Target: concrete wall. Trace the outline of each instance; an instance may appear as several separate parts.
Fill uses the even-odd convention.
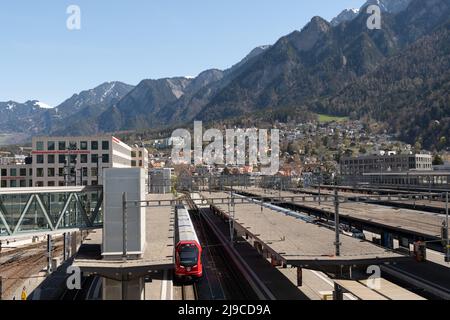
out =
[[[145,177],[144,170],[140,168],[121,169],[117,168],[105,169],[103,185],[104,185],[104,216],[103,243],[102,254],[104,258],[112,260],[121,259],[123,250],[123,217],[122,194],[126,192],[128,201],[141,201],[145,200]],[[127,218],[126,222],[127,236],[127,251],[130,258],[138,258],[143,255],[145,248],[145,208],[138,207],[130,202],[127,206]]]

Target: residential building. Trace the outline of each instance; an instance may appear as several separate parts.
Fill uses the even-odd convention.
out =
[[[171,192],[172,183],[172,179],[173,169],[171,168],[152,168],[149,173],[149,193],[162,194],[166,194]]]

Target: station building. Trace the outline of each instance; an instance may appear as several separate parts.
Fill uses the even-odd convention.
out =
[[[355,157],[343,157],[341,160],[341,174],[345,176],[348,175],[363,175],[367,173],[392,172],[406,172],[415,170],[418,171],[429,171],[433,170],[432,161],[432,156],[429,154],[393,154],[391,155],[371,155]]]

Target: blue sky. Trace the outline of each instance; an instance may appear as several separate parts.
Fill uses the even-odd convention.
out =
[[[96,86],[106,81],[118,80],[134,85],[143,79],[176,76],[194,76],[208,68],[225,69],[237,62],[256,46],[273,43],[280,37],[303,27],[313,16],[318,15],[329,20],[345,8],[360,7],[364,0],[280,0],[83,0],[41,0],[37,1],[21,0],[7,1],[0,1],[0,101],[14,100],[20,103],[33,98],[55,106],[73,94]],[[81,31],[70,31],[66,28],[67,8],[71,3],[81,7]]]

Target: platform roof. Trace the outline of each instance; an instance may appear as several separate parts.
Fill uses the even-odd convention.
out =
[[[420,235],[437,238],[440,237],[441,228],[443,219],[439,214],[422,211],[406,209],[401,209],[382,205],[354,202],[346,202],[340,204],[340,216],[349,218],[381,226],[385,226],[400,231],[405,231],[414,233]],[[305,207],[326,212],[334,213],[334,206],[331,195],[328,200],[320,203],[316,202],[304,202],[294,199],[293,203]],[[260,197],[270,197],[272,195],[276,198],[281,193],[274,190],[269,191],[259,188],[251,188],[244,191]],[[281,194],[282,197],[289,197],[302,196],[288,191],[282,191]],[[305,197],[310,197],[312,195],[304,194]]]
[[[123,261],[114,261],[102,259],[100,249],[102,241],[101,230],[98,231],[96,235],[90,234],[90,241],[86,241],[80,252],[76,258],[74,265],[78,266],[85,272],[96,273],[114,277],[124,272],[132,273],[133,278],[144,275],[151,271],[170,269],[174,268],[174,242],[175,220],[174,208],[170,206],[153,206],[146,209],[146,242],[145,251],[142,259]],[[173,200],[174,198],[172,194],[149,194],[146,200],[152,201]]]
[[[306,267],[329,265],[365,265],[386,263],[404,260],[410,258],[385,249],[372,243],[341,235],[341,256],[335,256],[335,232],[327,228],[295,218],[273,210],[265,208],[261,211],[261,205],[250,203],[244,204],[240,203],[235,205],[235,211],[236,227],[240,232],[248,234],[262,244],[266,249],[282,258],[287,265]],[[205,199],[214,198],[229,197],[228,193],[212,193],[206,192],[201,194]],[[227,204],[214,204],[216,208],[227,214],[229,209]]]

